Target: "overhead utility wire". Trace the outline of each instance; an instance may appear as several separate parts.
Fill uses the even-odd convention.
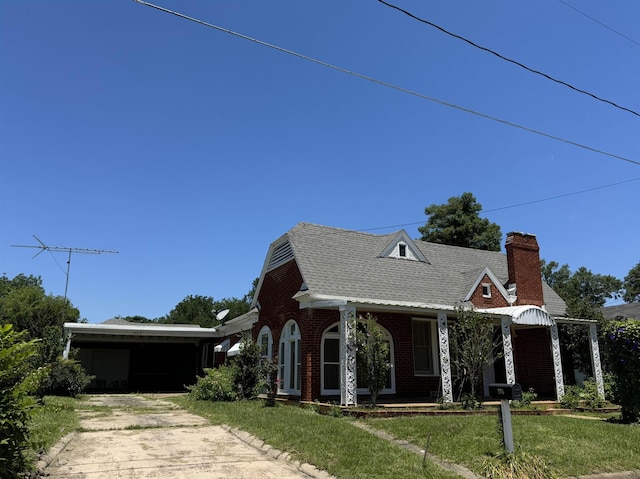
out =
[[[364,80],[430,101],[484,118],[548,138],[578,147],[589,151],[607,156],[640,166],[640,161],[634,160],[585,145],[511,122],[450,103],[383,81],[355,72],[334,65],[260,40],[248,36],[168,9],[140,0],[133,0],[137,3],[148,6],[173,15],[202,25],[255,43],[332,69]]]
[[[588,14],[580,10],[574,6],[562,0],[557,0],[561,3],[577,12],[613,32],[629,41],[639,46],[640,46],[640,42],[639,42],[620,32]]]
[[[463,41],[470,45],[493,55],[503,60],[518,66],[530,72],[541,76],[549,80],[567,87],[575,91],[586,95],[598,101],[606,103],[616,108],[623,110],[640,117],[640,113],[598,96],[564,81],[555,78],[545,73],[527,66],[522,63],[507,57],[488,48],[480,45],[464,37],[453,33],[434,23],[417,16],[406,10],[382,0],[377,1],[408,16],[418,21],[433,27],[446,34]]]
[[[480,213],[487,213],[524,206],[544,202],[567,197],[586,193],[627,183],[640,180],[640,177],[634,178],[604,185],[594,187],[582,190],[544,198],[520,203],[506,206],[493,208],[485,210],[481,210]],[[409,226],[420,225],[426,223],[424,221],[416,222],[363,229],[357,230],[362,232],[395,228]]]

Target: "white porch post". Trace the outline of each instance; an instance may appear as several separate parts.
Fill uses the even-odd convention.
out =
[[[440,363],[442,387],[442,394],[443,402],[448,403],[453,402],[453,391],[451,373],[450,359],[447,317],[446,312],[438,312],[438,333],[439,345]]]
[[[601,363],[600,356],[596,324],[589,324],[589,334],[591,354],[593,374],[596,381],[599,396],[603,399],[605,398],[604,385]]]
[[[553,323],[550,327],[552,350],[552,355],[554,367],[557,400],[560,401],[564,395],[564,384],[559,337],[557,324]]]
[[[356,333],[356,307],[347,305],[339,307],[340,313],[340,375],[341,405],[346,406],[357,405],[357,380],[356,343],[355,339]]]
[[[66,342],[65,347],[63,353],[63,359],[68,360],[71,346],[72,333],[70,332],[69,332],[66,338]]]
[[[503,351],[505,363],[506,377],[506,382],[509,384],[515,384],[516,380],[515,375],[515,370],[511,337],[511,318],[507,317],[503,317],[501,321],[502,338],[503,346]]]

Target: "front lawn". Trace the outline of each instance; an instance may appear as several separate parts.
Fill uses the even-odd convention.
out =
[[[183,396],[170,399],[189,411],[206,417],[214,424],[226,424],[246,431],[278,449],[289,452],[299,461],[310,463],[342,479],[396,479],[400,476],[404,479],[452,479],[458,477],[428,462],[423,469],[421,456],[403,449],[349,424],[350,419],[321,415],[310,409],[280,405],[265,407],[261,401],[220,402],[192,401]]]
[[[640,427],[625,425],[585,418],[557,416],[512,416],[515,447],[543,458],[560,476],[571,476],[604,472],[616,472],[640,469]],[[488,455],[500,451],[496,416],[419,416],[388,419],[370,419],[366,422],[373,427],[384,430],[396,437],[417,445],[424,444],[430,435],[430,452],[456,463],[463,464],[479,474],[483,459]]]

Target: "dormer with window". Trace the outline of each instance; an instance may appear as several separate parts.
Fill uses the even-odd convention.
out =
[[[399,259],[403,259],[428,263],[428,261],[420,251],[414,242],[404,230],[402,230],[395,235],[380,255],[380,257],[386,257]]]

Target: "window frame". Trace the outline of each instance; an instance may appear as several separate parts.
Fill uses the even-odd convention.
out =
[[[440,376],[440,365],[439,350],[437,338],[437,320],[428,318],[412,318],[411,323],[411,332],[412,338],[411,342],[412,346],[413,371],[414,377],[435,377]],[[418,370],[416,367],[416,340],[414,326],[415,323],[423,324],[427,324],[429,328],[431,357],[432,371]]]
[[[278,393],[294,395],[300,395],[301,389],[301,335],[299,326],[295,320],[289,320],[284,326],[282,330],[279,342],[278,375]],[[292,379],[294,384],[290,384]]]

